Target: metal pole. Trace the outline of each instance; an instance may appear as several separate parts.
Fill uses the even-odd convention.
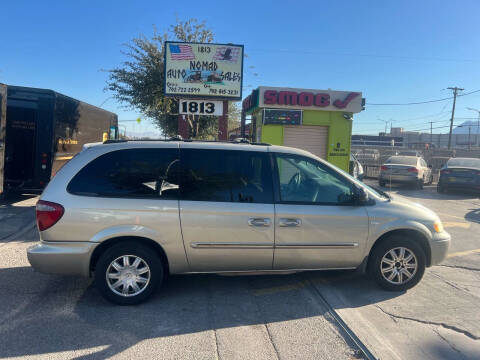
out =
[[[470,138],[471,134],[471,125],[469,125],[468,130],[469,128],[468,139],[468,149],[471,150]]]
[[[448,87],[448,89],[450,89],[454,91],[454,98],[452,110],[452,114],[451,118],[449,135],[448,146],[449,151],[451,148],[451,139],[453,128],[454,117],[456,100],[458,90],[459,91],[464,90],[464,89],[456,87]]]

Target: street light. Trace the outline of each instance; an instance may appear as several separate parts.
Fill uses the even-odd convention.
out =
[[[480,132],[480,110],[473,108],[467,107],[468,110],[474,111],[478,113],[477,127],[476,138],[476,145],[479,146],[480,146],[479,138]]]
[[[468,150],[472,149],[471,148],[470,140],[471,136],[471,127],[472,125],[470,124],[468,125],[458,125],[459,128],[462,128],[468,126],[469,131],[468,134]]]

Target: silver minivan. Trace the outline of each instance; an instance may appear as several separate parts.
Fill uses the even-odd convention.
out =
[[[437,264],[445,258],[451,239],[436,214],[420,205],[393,197],[369,187],[341,170],[308,152],[296,149],[265,144],[243,144],[178,141],[117,141],[89,146],[70,161],[57,173],[42,194],[36,209],[41,242],[28,249],[28,260],[40,272],[94,276],[97,289],[108,299],[119,304],[134,304],[147,299],[169,274],[213,272],[220,273],[230,272],[341,269],[360,269],[368,272],[384,289],[399,291],[409,289],[420,281],[426,267]]]

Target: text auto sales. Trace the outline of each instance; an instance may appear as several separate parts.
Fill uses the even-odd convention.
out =
[[[194,71],[217,71],[219,65],[214,61],[189,61],[189,70]],[[183,69],[171,69],[167,71],[166,77],[169,79],[184,79],[187,75],[187,70]],[[236,72],[226,72],[220,71],[220,76],[223,80],[237,82],[241,82],[241,74]]]

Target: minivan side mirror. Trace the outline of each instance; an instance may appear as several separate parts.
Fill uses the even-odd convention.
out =
[[[364,188],[360,187],[356,189],[355,203],[359,205],[366,204],[369,200],[368,192],[364,189]]]

